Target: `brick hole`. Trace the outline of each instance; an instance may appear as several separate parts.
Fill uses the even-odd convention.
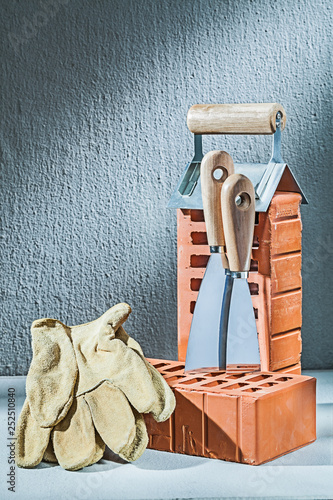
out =
[[[268,383],[261,384],[260,387],[271,387],[277,385],[279,385],[275,382],[266,382]]]
[[[246,383],[238,383],[231,386],[228,386],[227,389],[230,390],[228,389],[232,390],[244,387],[244,386],[248,386],[250,384]]]
[[[191,301],[190,304],[190,313],[193,314],[194,312],[196,302],[195,301]]]
[[[254,310],[254,314],[256,321],[258,318],[258,308],[253,308]]]
[[[173,372],[181,370],[184,368],[183,365],[178,365],[173,367],[172,367],[164,370],[165,373],[169,372]]]
[[[194,245],[208,245],[207,236],[208,235],[204,232],[191,232],[191,237],[193,246]]]
[[[202,279],[196,278],[192,278],[190,282],[190,287],[192,291],[199,291],[200,285],[202,281]]]
[[[255,212],[255,225],[258,225],[259,223],[259,212]]]
[[[253,295],[259,295],[259,284],[255,283],[249,283],[250,294]]]
[[[251,387],[253,388],[244,389],[244,392],[254,392],[262,390],[261,388],[257,387]]]
[[[190,216],[191,210],[189,209],[181,209],[182,214],[185,216]]]
[[[254,365],[235,365],[235,367],[233,368],[238,369],[243,369],[241,370],[247,369],[244,367],[248,366],[251,366],[251,370],[248,371],[252,371],[252,366]],[[245,374],[243,371],[243,376],[245,376]],[[255,370],[258,371],[260,370]]]
[[[258,272],[258,261],[253,259],[251,259],[250,268],[250,272]]]
[[[293,214],[295,215],[283,216],[279,217],[279,216],[274,219],[276,221],[280,222],[294,220],[299,218],[298,214]]]
[[[275,380],[278,382],[284,382],[290,380],[292,380],[292,377],[281,377]]]
[[[166,378],[166,380],[168,383],[184,378],[184,376],[179,375],[175,375],[173,376],[172,376],[168,378]]]
[[[191,379],[183,381],[183,382],[180,383],[183,384],[188,384],[186,385],[192,384],[206,380],[203,378],[191,378]]]
[[[204,222],[204,214],[203,210],[193,210],[193,208],[190,212],[191,217],[191,221],[196,222]]]
[[[254,235],[254,237],[252,247],[254,249],[258,249],[259,247],[259,239],[257,235]]]
[[[226,382],[226,381],[219,380],[215,380],[206,384],[204,384],[200,387],[213,387],[218,386]]]
[[[215,372],[211,372],[203,374],[206,376],[204,377],[214,377],[221,376],[225,375],[225,372],[223,371],[217,371]]]
[[[242,377],[246,374],[243,373],[238,374],[228,375],[224,378],[229,379],[237,379]]]
[[[155,365],[153,365],[156,369],[161,368],[164,366],[168,366],[168,364],[166,363],[159,363]]]
[[[207,266],[208,258],[209,260],[209,255],[191,255],[190,260],[190,264],[192,268],[204,268]]]
[[[264,380],[271,377],[271,375],[266,375],[262,374],[264,375],[260,375],[250,379],[248,379],[251,383],[253,382],[257,382],[263,380]]]

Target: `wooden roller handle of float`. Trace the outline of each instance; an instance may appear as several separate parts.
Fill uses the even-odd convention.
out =
[[[210,247],[223,247],[222,253],[225,253],[225,242],[223,228],[221,208],[221,189],[225,181],[234,171],[234,166],[233,161],[230,155],[223,151],[212,151],[205,155],[201,163],[200,172],[202,196],[208,243]]]
[[[248,272],[250,268],[251,252],[253,241],[255,214],[255,194],[253,184],[246,176],[239,174],[234,174],[229,177],[222,186],[221,197],[222,212],[224,232],[230,271],[235,272]]]
[[[283,107],[277,103],[249,103],[247,104],[198,104],[191,107],[188,112],[187,117],[187,124],[190,131],[195,134],[242,134],[267,135],[274,134],[276,130],[277,113],[281,114],[281,130],[285,129],[286,117],[286,113]]]

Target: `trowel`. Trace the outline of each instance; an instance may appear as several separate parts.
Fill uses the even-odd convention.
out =
[[[227,178],[221,189],[221,202],[223,226],[229,266],[229,270],[225,285],[221,321],[222,334],[227,340],[227,371],[244,371],[248,372],[260,370],[260,358],[258,337],[255,317],[249,287],[247,280],[249,273],[253,240],[255,216],[255,192],[252,182],[245,176],[241,174],[233,174]]]
[[[194,155],[192,160],[187,164],[171,197],[168,204],[168,208],[190,209],[199,210],[203,208],[201,192],[200,171],[200,163],[202,159],[203,136],[210,135],[272,135],[272,154],[268,163],[234,163],[235,172],[245,174],[253,183],[256,196],[256,212],[266,212],[273,196],[278,187],[283,191],[298,192],[302,194],[302,203],[308,203],[289,167],[282,159],[281,150],[282,131],[284,130],[286,122],[286,113],[282,105],[275,103],[250,103],[245,104],[200,104],[194,105],[188,110],[187,123],[189,129],[194,135]]]
[[[225,253],[225,244],[221,208],[221,189],[225,181],[234,171],[233,159],[226,152],[220,151],[212,151],[205,155],[201,163],[200,171],[202,199],[208,244],[210,248],[210,255],[196,303],[192,320],[186,356],[185,372],[190,371],[219,369],[226,364],[226,336],[223,337],[221,327],[221,314],[226,275],[225,270],[229,267]]]

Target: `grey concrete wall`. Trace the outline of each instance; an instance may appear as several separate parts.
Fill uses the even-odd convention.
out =
[[[90,321],[118,301],[127,301],[134,308],[126,329],[140,341],[147,356],[176,358],[176,214],[165,207],[182,170],[192,154],[192,137],[186,126],[186,113],[191,104],[203,102],[282,102],[288,114],[287,128],[283,135],[283,155],[296,175],[309,200],[309,205],[302,208],[303,225],[304,285],[303,368],[328,368],[332,362],[332,180],[331,86],[332,80],[330,46],[331,4],[330,0],[279,0],[209,1],[99,0],[1,0],[2,55],[1,60],[1,197],[2,207],[1,294],[1,374],[26,374],[31,359],[30,324],[35,318],[51,316],[70,324]],[[204,151],[217,147],[228,150],[236,161],[268,161],[270,154],[270,138],[246,137],[216,137],[204,139]]]

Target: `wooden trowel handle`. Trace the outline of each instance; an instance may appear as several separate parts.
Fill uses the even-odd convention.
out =
[[[191,107],[188,112],[187,117],[187,124],[190,131],[195,134],[240,134],[269,135],[275,133],[276,129],[276,119],[278,111],[281,116],[281,130],[285,129],[286,117],[286,113],[283,107],[277,103],[247,103],[245,104],[198,104]]]
[[[202,195],[204,214],[206,226],[208,244],[212,247],[220,246],[225,247],[225,242],[223,228],[221,209],[221,189],[224,182],[234,171],[234,166],[233,161],[230,155],[223,151],[211,151],[205,155],[202,161],[200,170]]]
[[[225,182],[222,187],[221,196],[222,213],[226,245],[230,271],[235,272],[248,272],[250,268],[251,252],[253,241],[255,214],[255,194],[253,184],[246,176],[239,174],[232,174]]]

